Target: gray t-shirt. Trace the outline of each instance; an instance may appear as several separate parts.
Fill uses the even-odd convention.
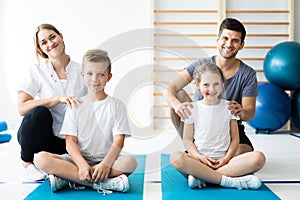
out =
[[[236,74],[232,77],[226,80],[225,85],[225,90],[223,94],[223,99],[229,100],[234,100],[241,104],[242,104],[242,97],[254,97],[258,95],[257,82],[256,71],[249,66],[244,63],[245,62],[240,61],[240,66]],[[194,72],[196,68],[197,67],[205,63],[214,63],[215,65],[215,56],[212,57],[204,58],[196,61],[194,62],[190,65],[185,68],[187,70],[191,77],[193,77]],[[194,101],[199,100],[203,98],[198,88],[195,91]]]

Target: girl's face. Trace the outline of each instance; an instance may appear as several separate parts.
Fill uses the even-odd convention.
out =
[[[234,57],[237,55],[238,51],[242,49],[244,45],[244,41],[242,44],[241,39],[242,34],[239,32],[226,29],[224,29],[221,34],[217,41],[218,50],[221,56],[227,59],[229,59]]]
[[[219,74],[208,71],[201,75],[201,82],[199,83],[196,82],[196,86],[200,89],[202,95],[205,101],[207,101],[207,103],[214,104],[215,104],[219,102],[219,98],[222,92],[223,87],[223,83],[221,78]]]
[[[87,87],[90,94],[96,94],[94,95],[100,94],[100,95],[104,93],[104,89],[106,85],[107,82],[111,79],[112,75],[111,73],[108,73],[107,68],[107,64],[104,62],[86,62],[84,68],[83,72],[81,73],[83,77],[85,84]]]
[[[39,44],[40,47],[45,54],[47,54],[50,59],[52,58],[56,58],[64,54],[65,46],[64,44],[62,35],[59,35],[55,32],[51,30],[45,29],[43,29],[39,31],[37,35]]]

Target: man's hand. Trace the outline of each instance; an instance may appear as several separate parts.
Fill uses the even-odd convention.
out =
[[[182,120],[185,120],[189,118],[191,114],[191,111],[188,109],[193,108],[193,106],[191,102],[183,102],[185,103],[178,104],[178,105],[175,109],[175,111],[179,116]]]

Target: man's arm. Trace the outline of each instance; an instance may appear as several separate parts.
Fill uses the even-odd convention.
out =
[[[237,102],[233,100],[229,102],[229,109],[230,109],[232,114],[236,116],[239,116],[241,120],[246,121],[252,120],[254,117],[255,112],[256,108],[255,109],[256,101],[256,97],[243,97],[242,100],[242,106]]]
[[[192,81],[192,78],[188,72],[189,71],[184,70],[176,79],[167,86],[163,93],[163,96],[167,102],[175,111],[182,119],[184,119],[188,118],[187,114],[190,114],[190,110],[189,112],[188,107],[190,107],[191,104],[189,102],[185,102],[183,99],[181,103],[181,101],[177,95],[177,93],[181,90]],[[190,97],[182,97],[182,99],[188,98]]]

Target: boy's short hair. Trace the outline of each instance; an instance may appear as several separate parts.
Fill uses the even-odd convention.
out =
[[[84,54],[82,64],[82,70],[84,70],[84,68],[87,62],[105,62],[107,65],[107,69],[108,73],[111,73],[111,61],[109,57],[107,52],[103,50],[99,49],[93,49],[89,50]]]
[[[223,20],[221,24],[219,29],[219,33],[218,36],[220,37],[224,29],[226,29],[236,31],[241,33],[241,42],[243,43],[245,39],[246,35],[246,31],[244,26],[241,22],[236,19],[232,18],[227,18]]]

